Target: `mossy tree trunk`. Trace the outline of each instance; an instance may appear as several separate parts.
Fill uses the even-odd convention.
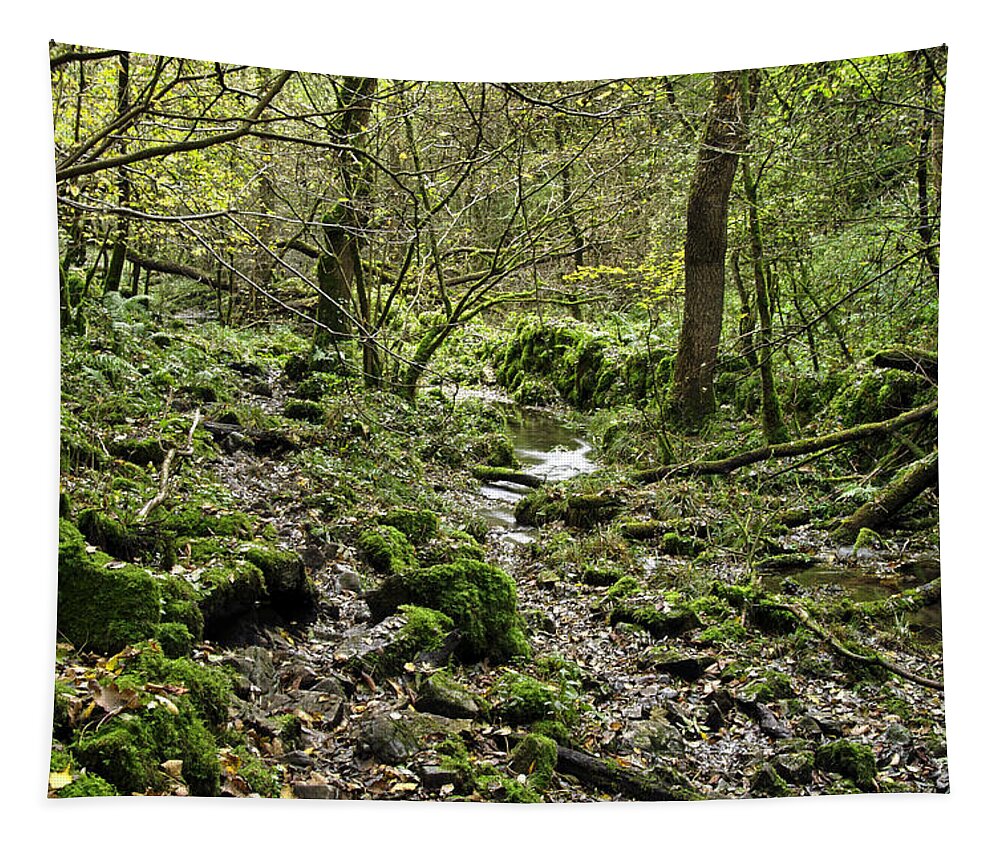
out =
[[[356,328],[362,354],[362,367],[365,384],[376,387],[381,381],[381,365],[371,323],[371,308],[362,259],[374,185],[374,177],[371,167],[356,151],[363,149],[377,84],[377,79],[366,77],[346,77],[338,93],[342,114],[340,125],[333,133],[335,142],[344,146],[339,157],[339,170],[345,198],[324,220],[325,253],[320,259],[317,269],[319,283],[322,293],[316,318],[323,327],[318,329],[314,343],[319,347],[330,346],[339,347],[341,341],[348,339]]]
[[[862,528],[877,529],[884,527],[892,517],[928,488],[938,484],[938,449],[903,468],[893,478],[875,497],[848,517],[842,520],[837,529],[835,536],[842,540],[853,540]]]
[[[116,292],[120,290],[123,271],[126,256],[128,232],[128,218],[123,215],[118,217],[115,226],[115,241],[104,281],[104,292]],[[117,80],[118,115],[122,116],[128,111],[130,103],[129,92],[129,53],[121,53],[119,57],[119,68]],[[118,169],[117,186],[119,205],[123,208],[128,208],[131,200],[131,184],[128,168],[124,165]],[[122,156],[127,154],[128,144],[123,133],[119,145]]]
[[[745,150],[747,141],[745,108],[754,104],[745,104],[741,95],[742,75],[752,75],[754,82],[747,89],[756,93],[756,72],[725,72],[714,75],[714,101],[709,110],[688,198],[685,246],[685,289],[683,322],[669,399],[679,424],[693,428],[698,428],[715,409],[714,376],[722,325],[729,198],[740,154]]]
[[[759,328],[756,359],[761,381],[761,398],[762,424],[765,440],[769,445],[788,441],[788,434],[781,417],[780,405],[774,383],[771,297],[765,272],[763,239],[758,206],[758,186],[760,175],[755,179],[751,174],[748,160],[744,157],[741,162],[743,186],[747,201],[750,244]],[[743,90],[745,105],[756,94]]]

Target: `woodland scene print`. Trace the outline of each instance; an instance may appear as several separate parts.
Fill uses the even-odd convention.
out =
[[[946,59],[945,47],[809,64],[580,82],[425,82],[298,72],[52,42],[50,54],[58,230],[61,403],[57,637],[49,797],[174,796],[506,802],[665,801],[949,791],[943,692],[937,426],[939,251]]]

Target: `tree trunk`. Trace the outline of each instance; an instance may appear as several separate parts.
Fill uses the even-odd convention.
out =
[[[842,520],[834,536],[841,540],[854,540],[861,529],[866,528],[876,530],[885,526],[891,517],[921,494],[924,490],[937,484],[938,478],[938,449],[903,468],[893,478],[875,497],[848,517]]]
[[[652,482],[684,475],[715,475],[726,474],[748,465],[775,458],[793,457],[823,450],[831,447],[858,441],[878,435],[888,433],[905,426],[931,417],[937,412],[937,402],[907,412],[889,420],[867,423],[848,429],[798,441],[761,447],[724,459],[692,462],[671,467],[661,467],[638,472],[635,477],[641,482]]]
[[[757,183],[751,176],[748,161],[744,158],[742,162],[742,175],[748,210],[750,243],[759,327],[757,360],[761,382],[762,425],[765,441],[769,444],[786,442],[789,438],[781,416],[779,401],[774,383],[773,370],[772,319],[771,299],[765,274],[763,241],[758,208]]]
[[[128,234],[128,218],[123,215],[117,219],[115,242],[110,261],[104,280],[104,292],[116,292],[120,290],[122,276],[126,254],[126,245]],[[122,53],[119,57],[120,65],[118,75],[118,112],[121,116],[129,110],[129,53]],[[123,166],[118,169],[117,184],[119,205],[123,208],[128,208],[131,200],[131,183],[127,167]],[[123,133],[120,143],[120,151],[124,156],[127,152],[127,142]]]
[[[705,129],[688,199],[685,251],[685,290],[683,323],[670,393],[670,402],[679,423],[690,428],[698,428],[715,409],[713,381],[721,332],[724,300],[728,202],[739,157],[747,143],[746,119],[741,91],[741,74],[757,72],[728,72],[715,74],[714,101],[707,115]],[[755,93],[757,85],[750,85],[749,90]]]

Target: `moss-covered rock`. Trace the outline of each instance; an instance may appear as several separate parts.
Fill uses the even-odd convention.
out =
[[[297,553],[279,548],[264,541],[255,541],[240,548],[240,553],[245,559],[260,569],[263,575],[269,601],[277,612],[291,616],[312,610],[316,603],[316,592],[307,574],[305,565]]]
[[[191,505],[168,512],[160,522],[161,528],[173,533],[179,538],[231,537],[239,539],[247,539],[253,531],[254,521],[249,515],[239,511],[210,511]]]
[[[359,552],[365,562],[378,572],[395,574],[416,568],[418,563],[415,549],[404,532],[392,526],[381,525],[363,529],[359,534],[357,543]]]
[[[581,577],[582,584],[598,587],[611,587],[624,577],[621,569],[613,566],[603,565],[593,565],[585,568]]]
[[[697,615],[692,611],[681,609],[674,611],[664,611],[651,606],[636,606],[621,604],[613,609],[608,619],[612,626],[621,623],[633,624],[647,630],[654,638],[675,637],[703,626]]]
[[[492,711],[495,717],[510,723],[528,726],[542,721],[556,721],[571,727],[579,718],[580,708],[574,696],[562,686],[542,681],[529,675],[508,671],[497,683],[493,695],[495,701]]]
[[[513,771],[519,774],[527,775],[529,785],[538,792],[547,788],[553,776],[558,756],[557,743],[549,737],[535,733],[529,733],[518,744],[511,753],[510,766]]]
[[[868,791],[874,789],[874,783],[876,764],[873,751],[869,746],[844,739],[837,739],[821,746],[815,751],[815,764],[818,769],[835,772],[854,782],[860,789]]]
[[[157,582],[143,569],[129,565],[105,567],[87,553],[85,542],[78,529],[68,521],[60,520],[60,528],[57,626],[60,635],[74,645],[105,653],[115,652],[126,645],[153,635],[160,620],[160,595]]]
[[[326,419],[326,408],[318,402],[304,399],[293,399],[284,404],[282,411],[287,418],[308,422],[316,425],[324,423]]]
[[[222,623],[250,613],[265,596],[266,585],[262,571],[255,565],[246,560],[236,559],[230,562],[207,568],[199,577],[198,584],[201,594],[199,605],[204,617],[206,629],[210,631],[216,628]]]
[[[452,618],[461,635],[458,653],[464,660],[489,659],[501,662],[514,656],[530,655],[530,647],[525,636],[523,620],[517,609],[516,589],[512,578],[500,568],[473,559],[458,559],[452,563],[408,570],[390,577],[376,590],[365,595],[374,619],[382,620],[403,604],[409,603],[438,610]]]
[[[418,546],[425,544],[437,534],[439,525],[438,517],[434,512],[427,509],[395,509],[387,514],[382,520],[382,524],[396,529],[402,532],[411,543]]]
[[[421,683],[414,706],[419,711],[455,718],[475,718],[480,712],[479,702],[471,691],[456,681],[444,671],[437,671]]]

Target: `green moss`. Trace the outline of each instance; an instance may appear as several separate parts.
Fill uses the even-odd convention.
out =
[[[888,419],[914,407],[933,396],[936,389],[921,377],[913,373],[894,369],[875,368],[865,371],[853,379],[846,381],[829,404],[829,413],[840,420],[844,426],[853,426],[863,423]]]
[[[140,689],[145,682],[153,682],[163,685],[178,685],[186,689],[188,697],[197,713],[210,724],[218,726],[226,722],[231,694],[231,682],[226,668],[205,666],[191,659],[170,659],[152,642],[138,647],[139,652],[125,660],[125,675],[137,679]]]
[[[522,739],[511,754],[511,769],[519,774],[528,775],[528,784],[537,791],[543,791],[550,783],[554,773],[558,754],[556,741],[538,733],[530,733]]]
[[[610,599],[622,599],[635,594],[641,590],[641,585],[633,576],[622,576],[606,591],[606,596]]]
[[[96,774],[83,774],[71,783],[61,789],[57,793],[58,798],[115,796],[119,794],[115,787]]]
[[[394,527],[382,525],[363,529],[358,537],[358,549],[363,559],[375,570],[382,573],[401,573],[416,568],[418,564],[415,550],[405,533]]]
[[[703,629],[699,635],[699,639],[702,643],[720,646],[740,643],[747,637],[747,630],[739,618],[732,618]]]
[[[609,621],[611,625],[622,623],[633,624],[647,631],[656,638],[674,637],[699,627],[701,624],[696,614],[690,611],[662,611],[652,606],[632,606],[621,604],[612,609]]]
[[[300,420],[315,424],[322,424],[326,419],[326,408],[318,402],[304,399],[296,399],[287,401],[283,407],[283,415],[290,419]]]
[[[571,736],[569,728],[563,722],[551,719],[542,719],[531,724],[530,728],[531,732],[544,736],[564,746],[569,746],[571,742]]]
[[[189,656],[193,648],[194,639],[189,629],[185,624],[174,622],[161,623],[156,629],[155,636],[165,655],[171,658],[176,658]]]
[[[823,745],[816,750],[815,757],[815,764],[820,770],[837,772],[855,783],[859,788],[867,791],[873,789],[876,765],[873,751],[869,746],[844,739],[838,739]]]
[[[237,771],[239,776],[243,778],[254,793],[266,798],[276,798],[280,796],[281,788],[281,777],[278,770],[267,765],[247,748],[241,745],[232,750],[239,760]]]
[[[705,542],[697,538],[687,537],[674,532],[666,532],[659,541],[658,548],[664,553],[670,555],[694,557],[706,549]]]
[[[780,699],[795,697],[795,692],[789,676],[779,671],[767,670],[759,680],[748,685],[744,691],[745,697],[750,700],[760,702],[769,702]]]
[[[161,527],[180,536],[191,538],[206,538],[210,536],[244,539],[251,535],[254,524],[251,516],[239,511],[233,511],[212,513],[196,506],[189,506],[168,513],[161,522]]]
[[[262,571],[255,565],[243,560],[235,560],[229,563],[205,569],[198,581],[201,594],[199,605],[207,624],[210,628],[218,623],[247,613],[265,596],[266,586]]]
[[[451,563],[406,571],[388,580],[382,588],[367,597],[373,613],[384,611],[383,617],[404,602],[439,610],[452,618],[461,635],[457,653],[466,660],[489,658],[494,661],[502,661],[512,657],[530,655],[530,647],[524,634],[524,622],[517,609],[516,589],[512,577],[500,568],[473,559],[458,559]]]
[[[407,662],[411,662],[422,653],[435,650],[443,646],[445,638],[454,628],[454,621],[442,612],[419,606],[405,605],[400,607],[400,612],[406,617],[406,622],[390,646],[374,659],[373,670],[381,676],[395,675],[401,672]]]
[[[172,622],[185,625],[194,641],[199,641],[203,638],[204,624],[204,617],[198,605],[198,594],[189,582],[175,576],[167,576],[159,578],[159,585],[161,596],[161,621]]]
[[[497,699],[492,711],[496,717],[513,724],[528,725],[543,721],[555,721],[570,727],[579,719],[581,707],[574,691],[564,685],[560,686],[544,682],[528,675],[508,671],[495,686],[494,695]]]
[[[129,565],[111,569],[97,565],[86,553],[85,544],[78,530],[66,520],[60,520],[60,533],[57,626],[60,635],[76,646],[106,653],[114,652],[131,643],[153,635],[160,620],[160,596],[156,582],[145,570]]]
[[[432,511],[425,509],[395,509],[387,514],[383,519],[384,526],[392,527],[402,532],[410,542],[418,546],[426,543],[437,534],[439,523],[437,515]]]
[[[111,455],[142,467],[149,465],[158,467],[163,463],[166,453],[158,438],[152,437],[140,439],[125,439],[113,442],[109,445],[109,451]]]
[[[600,587],[608,587],[612,586],[623,578],[623,573],[621,569],[613,566],[589,566],[584,571],[581,577],[583,584]]]

